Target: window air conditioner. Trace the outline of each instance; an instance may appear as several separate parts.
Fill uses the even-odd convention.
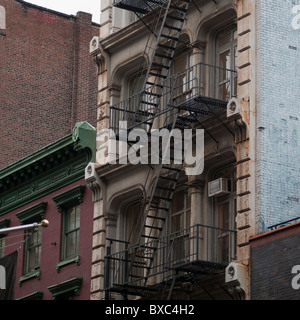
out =
[[[231,185],[230,180],[223,178],[219,178],[208,183],[208,196],[210,197],[214,196],[216,197],[221,196],[227,194],[231,192]]]

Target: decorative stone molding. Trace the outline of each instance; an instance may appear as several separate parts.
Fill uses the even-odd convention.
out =
[[[17,208],[74,182],[84,177],[84,169],[88,163],[94,159],[96,146],[96,130],[92,126],[85,122],[79,122],[74,128],[73,133],[38,151],[24,158],[5,168],[0,171],[0,216]]]
[[[48,287],[48,289],[52,294],[54,299],[58,299],[62,297],[77,296],[81,295],[80,294],[80,290],[82,283],[82,278],[77,277],[72,279],[71,279],[55,285]]]
[[[52,198],[55,203],[57,204],[57,208],[60,213],[63,209],[67,207],[72,207],[80,204],[82,201],[85,189],[85,186],[81,185],[80,185],[68,191],[56,196]]]
[[[93,197],[93,202],[97,202],[100,201],[101,197],[101,181],[97,173],[95,168],[96,164],[92,162],[90,162],[85,169],[85,180],[89,189],[92,191]]]
[[[38,204],[31,207],[16,214],[17,218],[20,220],[21,224],[29,223],[38,222],[42,221],[44,219],[45,213],[48,203],[46,202],[42,202]]]

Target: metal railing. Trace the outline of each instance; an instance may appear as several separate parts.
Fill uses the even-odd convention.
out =
[[[113,290],[114,288],[130,286],[141,287],[146,285],[159,283],[171,276],[176,269],[180,270],[184,265],[187,269],[201,261],[222,264],[225,266],[235,257],[236,239],[236,231],[232,230],[225,230],[220,228],[198,224],[174,233],[161,239],[148,242],[146,244],[129,248],[120,252],[108,254],[105,258],[105,290]],[[156,254],[150,269],[148,269],[150,248],[156,248]],[[110,247],[108,247],[108,252],[111,252]]]
[[[285,221],[281,222],[268,227],[269,230],[273,230],[278,229],[282,227],[286,226],[290,224],[295,223],[300,221],[300,217],[298,217]]]
[[[158,85],[149,86],[143,91],[131,96],[127,99],[120,102],[115,105],[110,107],[110,129],[112,129],[117,133],[119,129],[119,121],[126,121],[128,130],[137,127],[146,129],[148,123],[163,114],[170,112],[178,107],[189,103],[200,96],[217,99],[224,101],[228,101],[234,96],[236,96],[237,78],[237,72],[234,70],[226,69],[211,65],[201,63],[191,67],[164,80]],[[199,108],[204,107],[200,103]]]
[[[149,4],[147,0],[113,0],[113,6],[141,13],[146,13],[150,11],[152,11],[156,9],[168,1],[166,0],[151,0]]]

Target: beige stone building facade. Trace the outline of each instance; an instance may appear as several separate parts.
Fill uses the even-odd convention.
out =
[[[125,0],[121,1],[103,0],[101,6],[100,36],[92,38],[90,52],[98,68],[97,143],[97,161],[86,168],[86,180],[94,195],[94,221],[91,299],[249,299],[249,265],[250,251],[249,238],[260,231],[259,218],[255,212],[255,176],[256,117],[255,113],[256,93],[256,77],[255,0],[224,0],[220,1],[204,0],[182,1],[147,0],[143,1]],[[119,133],[121,120],[127,123],[129,132],[136,127],[149,132],[154,129],[194,129],[193,146],[196,142],[195,130],[200,128],[204,136],[204,167],[200,174],[188,175],[186,169],[187,163],[181,165],[171,158],[170,164],[134,164],[122,162],[120,153],[115,164],[111,163],[108,156],[103,163],[103,156],[109,154],[106,129],[113,130],[117,138],[117,147],[125,145]],[[133,143],[127,143],[127,149],[132,148]]]

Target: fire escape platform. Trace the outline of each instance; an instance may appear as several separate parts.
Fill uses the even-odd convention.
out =
[[[118,8],[127,10],[143,14],[145,14],[156,9],[165,3],[169,1],[167,0],[115,0],[113,5]]]
[[[174,272],[173,276],[158,283],[152,285],[148,285],[142,286],[125,283],[121,284],[114,284],[108,291],[118,293],[125,295],[133,295],[142,296],[143,298],[157,294],[160,294],[164,286],[169,286],[176,274],[181,274],[176,277],[176,285],[178,285],[191,280],[191,273],[194,277],[204,279],[208,279],[213,276],[225,274],[225,269],[228,265],[219,263],[200,260],[196,260],[198,261],[193,261],[170,268],[166,267],[166,272],[171,270],[175,271]]]
[[[177,112],[178,116],[177,121],[184,123],[184,127],[190,126],[192,123],[205,120],[211,117],[218,117],[222,112],[226,112],[228,101],[235,95],[236,77],[236,71],[219,68],[215,66],[200,63],[189,68],[181,73],[170,77],[158,84],[165,88],[161,95],[159,106],[155,94],[158,85],[151,86],[144,90],[110,107],[110,123],[109,127],[117,134],[119,130],[119,121],[126,121],[128,125],[126,129],[143,128],[149,126],[158,117],[164,115],[167,117],[174,116]],[[224,96],[220,93],[225,87],[219,84],[217,80],[219,73],[226,73],[228,96]],[[165,122],[159,129],[170,126],[171,122]],[[211,77],[216,85],[212,87],[207,85],[211,82]],[[185,78],[184,82],[177,80]],[[139,105],[142,100],[142,106]]]
[[[218,273],[226,268],[228,264],[224,264],[213,262],[200,260],[196,260],[177,266],[173,266],[172,269],[178,271],[191,272],[194,274],[210,275]]]
[[[223,112],[227,110],[227,101],[217,99],[199,95],[199,96],[186,101],[179,105],[175,107],[181,111],[182,115],[179,115],[179,119],[187,121],[192,121],[192,122],[196,121],[195,117],[199,120],[205,120],[205,119]],[[185,115],[184,111],[189,111]],[[191,116],[191,112],[194,115],[194,116]]]

